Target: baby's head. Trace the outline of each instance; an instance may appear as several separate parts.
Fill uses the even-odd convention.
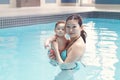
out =
[[[61,37],[65,36],[66,32],[65,31],[65,21],[58,21],[55,26],[55,29],[54,30],[57,36]]]

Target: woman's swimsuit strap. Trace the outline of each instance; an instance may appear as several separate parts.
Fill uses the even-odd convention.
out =
[[[74,43],[80,38],[80,37],[81,36],[77,37],[69,43],[67,47],[66,46],[66,50],[70,48],[73,44]]]

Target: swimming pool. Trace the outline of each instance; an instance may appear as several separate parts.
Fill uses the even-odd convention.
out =
[[[54,28],[55,22],[51,22],[53,23],[40,24],[28,26],[10,28],[0,29],[0,80],[54,80],[55,75],[60,71],[59,67],[54,67],[49,64],[49,60],[47,56],[47,50],[44,49],[43,45],[46,38],[54,34],[53,30]],[[120,68],[117,67],[120,67],[120,53],[119,55],[120,49],[120,31],[119,33],[120,25],[120,20],[111,19],[93,18],[85,18],[84,21],[85,27],[86,25],[85,29],[88,35],[87,37],[86,52],[82,60],[82,62],[87,66],[85,67],[81,66],[81,68],[75,75],[76,80],[82,80],[80,79],[89,80],[120,80]]]

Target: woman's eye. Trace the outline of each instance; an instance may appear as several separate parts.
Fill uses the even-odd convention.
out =
[[[76,28],[76,26],[73,26],[73,28]]]
[[[67,26],[67,28],[70,28],[70,26]]]

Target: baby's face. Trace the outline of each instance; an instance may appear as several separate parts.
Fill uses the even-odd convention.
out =
[[[64,36],[65,34],[65,24],[64,23],[60,23],[60,25],[59,23],[55,29],[56,35],[60,37]]]

